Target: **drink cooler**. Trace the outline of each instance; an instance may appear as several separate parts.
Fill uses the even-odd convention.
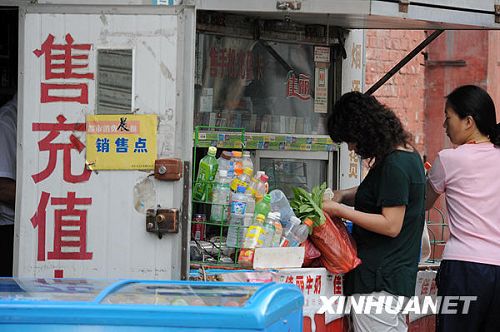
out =
[[[51,331],[126,331],[237,331],[241,332],[260,331],[302,331],[302,315],[303,297],[299,289],[294,285],[271,283],[231,283],[175,281],[118,280],[70,279],[0,278],[0,330],[21,332],[26,331],[46,332]]]

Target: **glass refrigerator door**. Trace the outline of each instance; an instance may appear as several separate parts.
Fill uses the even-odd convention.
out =
[[[101,302],[104,304],[143,304],[160,305],[183,306],[210,306],[233,307],[243,307],[252,296],[260,287],[248,285],[236,287],[234,285],[226,286],[219,284],[181,283],[159,283],[151,282],[149,283],[131,283],[106,296]]]
[[[60,331],[64,332],[87,331],[97,331],[106,332],[119,331],[156,332],[160,331],[185,332],[207,332],[212,331],[237,332],[249,332],[300,331],[302,324],[303,295],[297,286],[284,283],[233,283],[147,280],[102,280],[40,279],[0,278],[0,332]]]
[[[96,297],[104,290],[117,281],[112,279],[107,280],[97,279],[74,279],[30,278],[0,278],[0,303],[9,302],[23,302],[30,301],[39,303],[46,302],[93,302]]]
[[[339,163],[335,162],[337,154],[336,152],[312,152],[290,151],[266,151],[256,150],[256,169],[264,171],[269,178],[269,190],[278,189],[282,190],[289,199],[293,197],[292,187],[301,187],[309,191],[315,186],[320,185],[325,181],[330,188],[336,188],[336,168]]]

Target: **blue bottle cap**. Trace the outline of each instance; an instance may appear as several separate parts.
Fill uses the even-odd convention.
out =
[[[240,193],[244,193],[246,190],[247,189],[243,186],[238,186],[237,188],[237,192]]]

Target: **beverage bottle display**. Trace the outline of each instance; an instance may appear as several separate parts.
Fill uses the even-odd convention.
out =
[[[244,232],[244,216],[235,215],[231,215],[226,240],[226,246],[230,248],[236,248],[241,247],[242,241],[243,241],[243,237],[242,233]]]
[[[241,186],[237,186],[237,192],[232,195],[231,200],[230,206],[231,208],[231,215],[236,215],[241,216],[243,217],[246,212],[247,203],[245,193],[245,187]]]
[[[264,230],[263,235],[262,247],[271,247],[272,245],[273,238],[275,233],[275,229],[274,222],[277,217],[274,213],[270,212],[264,222],[263,227]]]
[[[249,226],[247,232],[246,230],[243,246],[243,248],[251,248],[262,247],[264,238],[264,226],[265,216],[259,213],[254,219],[251,225]]]
[[[252,176],[252,169],[248,168],[245,168],[242,174],[232,180],[231,185],[231,190],[236,191],[238,186],[240,186],[244,187],[245,191],[249,184]]]
[[[303,223],[296,226],[291,229],[292,232],[299,244],[299,245],[306,240],[309,234],[309,231],[313,224],[312,220],[308,218],[306,218]]]
[[[270,218],[274,227],[274,234],[271,242],[271,246],[274,247],[279,247],[283,231],[283,229],[280,220],[280,213],[278,212],[271,212],[268,214],[268,218]]]
[[[245,193],[245,187],[240,186],[237,188],[237,192],[232,195],[230,206],[230,219],[226,241],[226,245],[229,247],[240,247],[243,237],[243,232],[244,219],[247,205]]]
[[[212,201],[210,221],[220,223],[225,223],[228,221],[229,217],[230,189],[230,180],[227,175],[227,170],[222,169],[218,171],[212,191]]]
[[[255,192],[256,202],[260,202],[264,196],[267,192],[268,188],[268,183],[267,185],[268,180],[268,176],[264,174],[259,177],[255,190]]]
[[[201,159],[199,164],[198,173],[193,191],[193,199],[199,201],[204,201],[210,198],[210,194],[212,189],[212,185],[211,182],[214,181],[218,168],[217,160],[215,157],[217,151],[216,147],[211,146],[208,150],[208,154]]]
[[[234,174],[234,164],[232,161],[228,164],[230,164],[228,171],[228,177],[232,182],[232,178],[233,179],[235,175]]]
[[[254,220],[254,216],[252,212],[252,214],[248,213],[246,213],[244,217],[244,220],[243,225],[245,228],[242,234],[244,238],[244,236],[248,228],[252,223]]]
[[[283,232],[280,244],[281,247],[294,247],[299,245],[300,244],[292,231],[293,228],[301,224],[301,223],[300,219],[294,216],[292,216],[286,226],[284,226],[282,222],[283,230]]]
[[[283,227],[286,227],[291,217],[295,215],[291,207],[287,198],[283,192],[278,189],[276,189],[270,192],[271,200],[271,211],[276,212],[280,212],[281,216],[281,220]]]
[[[248,168],[249,168],[252,170],[252,174],[253,172],[254,166],[252,160],[250,156],[250,152],[248,151],[244,151],[242,157],[242,165],[243,169]]]
[[[256,188],[259,181],[257,177],[257,175],[251,177],[250,182],[247,188],[246,193],[252,195],[254,198],[255,200]]]
[[[231,165],[231,163],[232,153],[229,151],[223,151],[217,161],[218,161],[218,169],[220,170],[224,170],[228,171]]]
[[[191,238],[198,241],[203,240],[205,240],[206,226],[206,215],[204,214],[194,214],[193,219],[194,223],[191,224]]]
[[[247,207],[246,212],[247,214],[251,213],[253,217],[253,215],[255,210],[255,199],[253,195],[247,190],[246,190],[245,194],[247,201]]]
[[[234,164],[234,169],[235,177],[237,177],[243,173],[242,153],[241,151],[232,151],[232,160]]]
[[[262,214],[266,217],[271,210],[271,206],[270,204],[271,200],[271,196],[269,195],[265,195],[262,201],[261,201],[255,205],[255,208],[254,215]]]

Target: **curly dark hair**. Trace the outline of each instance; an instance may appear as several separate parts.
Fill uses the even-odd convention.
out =
[[[404,130],[401,122],[394,112],[381,103],[374,97],[358,92],[350,92],[343,95],[335,104],[328,117],[328,132],[332,140],[338,143],[343,142],[356,144],[356,151],[362,158],[369,159],[377,164],[382,161],[385,157],[399,146],[411,146],[410,141],[411,135]]]

